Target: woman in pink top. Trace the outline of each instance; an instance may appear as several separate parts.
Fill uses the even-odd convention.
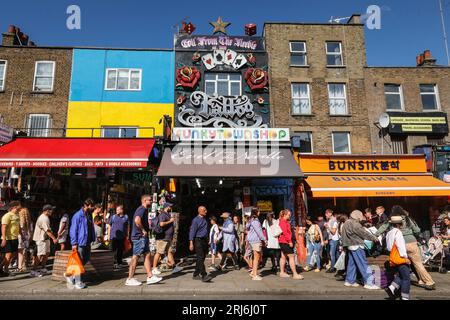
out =
[[[293,245],[292,240],[292,235],[290,223],[291,212],[287,209],[280,211],[279,223],[282,233],[278,239],[280,246],[282,255],[280,261],[280,277],[285,278],[291,277],[285,272],[285,266],[287,257],[289,260],[289,265],[293,273],[293,279],[302,280],[304,277],[297,273],[296,268],[294,257]]]

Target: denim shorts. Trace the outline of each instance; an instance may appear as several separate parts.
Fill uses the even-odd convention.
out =
[[[148,253],[150,252],[149,247],[149,243],[148,238],[141,238],[137,240],[132,240],[133,248],[133,254],[134,256],[138,256],[142,254]]]

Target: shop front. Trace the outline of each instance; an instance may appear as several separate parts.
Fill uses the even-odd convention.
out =
[[[0,148],[0,168],[8,168],[2,187],[12,191],[12,196],[5,192],[2,201],[6,203],[14,199],[21,199],[35,216],[45,203],[51,203],[70,214],[76,211],[84,200],[90,197],[106,206],[107,200],[112,200],[125,205],[126,211],[132,211],[139,202],[139,195],[150,191],[152,169],[149,163],[150,155],[155,143],[155,139],[124,139],[88,138],[18,138]]]
[[[348,214],[357,208],[362,211],[366,208],[371,208],[374,213],[376,206],[384,206],[388,213],[393,205],[400,205],[410,213],[413,218],[417,220],[422,227],[429,230],[434,221],[430,221],[430,214],[437,208],[441,208],[447,205],[450,189],[449,185],[433,177],[426,169],[425,155],[370,155],[366,156],[360,155],[326,155],[322,156],[295,154],[301,169],[307,177],[305,181],[305,188],[308,199],[308,213],[314,215],[323,215],[326,208],[332,208],[337,213],[344,213]]]
[[[180,238],[187,236],[191,220],[197,213],[197,207],[201,205],[206,206],[209,214],[219,217],[221,213],[227,211],[237,215],[241,215],[252,207],[258,207],[262,213],[261,220],[268,211],[277,213],[282,209],[287,208],[294,212],[295,207],[294,194],[296,180],[301,179],[303,175],[296,163],[290,148],[289,135],[289,129],[269,128],[236,129],[232,128],[217,129],[211,128],[192,129],[188,128],[174,128],[172,138],[176,143],[166,147],[156,176],[161,179],[175,178],[177,206],[180,211]],[[181,240],[179,245],[187,243],[187,239]],[[237,137],[242,133],[242,139]]]

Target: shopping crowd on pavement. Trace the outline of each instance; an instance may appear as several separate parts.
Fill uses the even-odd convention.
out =
[[[272,273],[282,278],[302,280],[308,271],[333,273],[338,281],[343,281],[345,287],[357,287],[361,285],[370,291],[384,288],[389,299],[410,300],[411,273],[417,278],[417,285],[432,291],[437,285],[423,264],[424,253],[421,249],[421,229],[408,212],[396,204],[388,213],[383,206],[378,206],[373,214],[370,207],[363,211],[355,210],[350,213],[335,213],[330,209],[325,210],[324,215],[307,216],[304,226],[293,228],[292,212],[286,208],[278,214],[266,213],[264,219],[257,207],[245,213],[241,223],[241,216],[223,212],[219,218],[215,215],[209,215],[206,206],[199,206],[197,215],[192,221],[189,233],[189,249],[195,256],[196,261],[192,279],[208,282],[230,266],[235,270],[246,269],[251,280],[258,281],[263,279],[261,272],[270,258]],[[152,214],[152,195],[143,195],[139,206],[130,220],[123,207],[110,201],[105,209],[90,198],[85,201],[80,209],[71,216],[49,204],[45,205],[36,221],[32,219],[29,210],[18,201],[10,201],[7,213],[1,217],[0,278],[28,271],[31,277],[40,277],[48,273],[46,267],[52,246],[58,250],[73,249],[84,266],[90,259],[92,250],[101,249],[114,251],[114,270],[129,268],[126,286],[139,286],[143,284],[135,276],[136,268],[142,256],[146,275],[146,285],[161,282],[163,272],[160,267],[164,256],[166,262],[164,271],[177,273],[183,270],[176,262],[173,253],[176,218],[172,214],[172,204],[163,201],[159,207],[156,215]],[[448,244],[450,237],[450,208],[446,207],[433,226],[434,236],[443,246],[444,265],[448,266],[450,254]],[[370,267],[367,256],[376,257],[384,254],[389,257],[381,276]],[[64,274],[69,289],[82,289],[86,287],[82,280],[82,275],[70,275]],[[297,240],[302,239],[306,247],[306,267],[300,267]],[[51,226],[50,219],[55,212],[58,212],[59,225],[57,230]],[[127,250],[131,252],[129,264],[124,262],[124,254]],[[205,260],[209,253],[211,257],[211,265],[205,266]],[[379,284],[387,280],[385,286]]]

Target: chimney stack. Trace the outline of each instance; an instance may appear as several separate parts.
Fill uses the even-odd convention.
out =
[[[361,19],[361,15],[359,14],[353,14],[347,22],[347,24],[362,24]]]
[[[436,66],[436,62],[437,60],[432,57],[431,52],[430,50],[425,50],[424,52],[416,57],[416,63],[417,67],[422,67],[426,66],[427,67],[431,67]]]
[[[22,33],[19,28],[13,25],[8,26],[8,31],[2,34],[3,38],[2,39],[2,45],[5,46],[27,46],[32,41],[29,41],[29,36],[25,34]]]

